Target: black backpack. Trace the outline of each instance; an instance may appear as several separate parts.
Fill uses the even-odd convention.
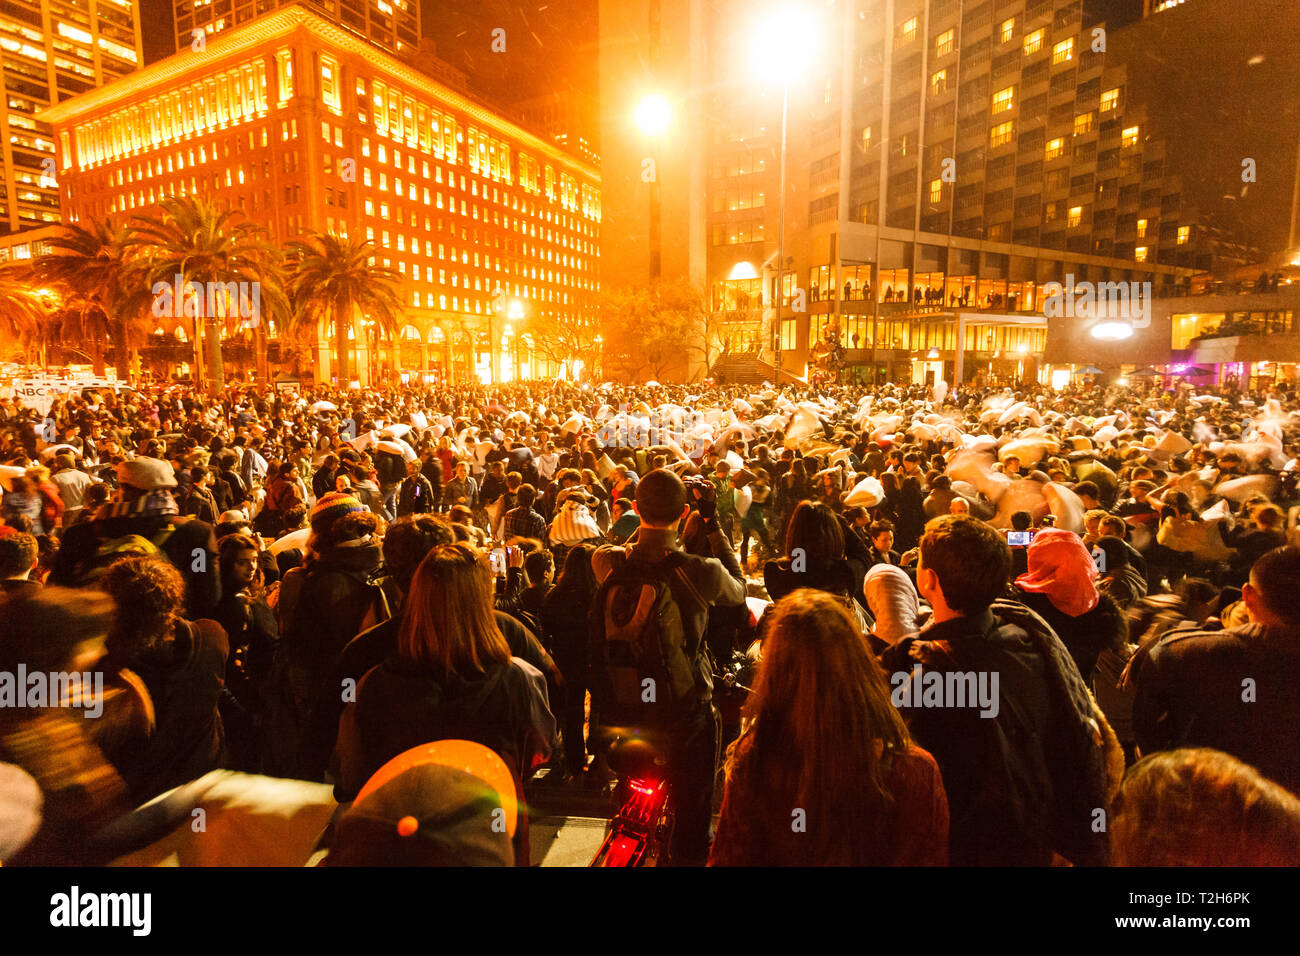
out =
[[[677,553],[654,565],[628,557],[612,571],[597,591],[590,617],[590,652],[592,692],[604,724],[668,726],[692,708],[696,699],[693,661],[688,657],[679,597],[708,606],[683,571],[684,555]]]

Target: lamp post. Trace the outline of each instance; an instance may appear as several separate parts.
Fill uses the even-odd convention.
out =
[[[595,337],[593,341],[595,348],[595,358],[592,375],[593,379],[599,379],[600,373],[603,363],[603,336],[598,333]]]
[[[672,122],[673,110],[668,100],[660,94],[647,94],[638,101],[633,113],[634,124],[644,138],[658,142],[662,139]],[[658,281],[662,275],[662,249],[661,192],[657,157],[651,157],[653,164],[653,177],[650,181],[649,214],[649,277],[652,283]]]
[[[791,5],[774,8],[760,24],[755,37],[755,67],[760,77],[767,78],[776,72],[782,84],[782,104],[779,181],[780,197],[776,283],[776,310],[774,324],[774,373],[778,385],[782,368],[782,321],[784,290],[785,254],[785,228],[787,201],[788,110],[791,83],[813,58],[815,43],[815,32],[811,11]]]
[[[487,317],[487,332],[489,351],[489,384],[496,384],[497,346],[493,332],[493,314],[501,315],[506,309],[506,301],[502,289],[498,286],[495,291],[493,301]]]

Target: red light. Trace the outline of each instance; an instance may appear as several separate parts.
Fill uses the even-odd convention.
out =
[[[651,787],[639,782],[634,781],[630,785],[633,790],[646,795],[651,795],[655,792],[655,788]]]
[[[640,841],[626,836],[620,836],[611,843],[604,865],[608,867],[628,867],[632,864],[640,847]]]

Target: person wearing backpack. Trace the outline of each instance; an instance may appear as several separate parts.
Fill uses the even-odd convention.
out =
[[[172,491],[177,484],[171,464],[158,458],[140,457],[117,465],[118,490],[116,499],[99,507],[93,520],[77,524],[65,531],[48,583],[69,587],[90,586],[114,559],[130,554],[163,554],[180,573],[185,582],[186,601],[185,616],[189,619],[210,618],[221,598],[216,541],[212,524],[190,517],[182,517]]]
[[[409,473],[405,462],[400,454],[381,449],[375,451],[372,456],[382,502],[382,514],[386,521],[396,520],[397,515],[399,489]]]
[[[320,499],[310,515],[311,532],[303,565],[284,574],[276,607],[281,638],[272,668],[270,712],[271,726],[267,734],[266,770],[273,775],[306,775],[302,742],[309,731],[309,721],[324,695],[340,691],[330,685],[333,664],[344,647],[360,632],[389,618],[391,609],[381,587],[369,580],[382,560],[377,532],[380,519],[349,494],[333,493]]]
[[[915,637],[905,637],[882,653],[881,662],[890,680],[893,697],[918,744],[930,752],[939,763],[950,807],[950,863],[956,866],[1047,866],[1059,857],[1076,865],[1103,865],[1106,860],[1106,832],[1095,828],[1096,810],[1107,811],[1123,771],[1123,751],[1092,697],[1069,651],[1043,619],[1023,604],[997,600],[1007,586],[1012,556],[1000,530],[967,515],[947,515],[930,520],[921,539],[916,586],[933,609],[933,624]]]
[[[590,653],[593,703],[600,721],[608,725],[634,724],[656,730],[665,742],[669,779],[678,813],[668,854],[677,865],[703,864],[707,859],[718,740],[717,715],[712,703],[713,667],[705,639],[710,607],[742,605],[746,595],[744,577],[714,515],[707,516],[703,527],[719,558],[685,554],[678,539],[679,528],[690,512],[686,487],[675,473],[660,468],[645,476],[637,486],[636,501],[641,524],[632,547],[603,546],[592,555],[592,568],[599,588],[592,602]]]

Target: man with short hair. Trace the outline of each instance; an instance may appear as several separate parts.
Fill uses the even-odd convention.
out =
[[[78,514],[84,506],[85,493],[95,481],[87,473],[77,468],[75,460],[71,454],[61,453],[55,457],[55,467],[49,479],[57,488],[64,505],[62,525],[65,529],[75,523]]]
[[[507,540],[511,538],[528,538],[540,540],[544,548],[549,547],[549,541],[545,519],[533,507],[536,497],[536,489],[530,484],[522,484],[516,493],[517,507],[507,512],[504,518],[504,536]]]
[[[469,466],[466,461],[462,460],[456,463],[452,478],[444,484],[444,506],[450,509],[459,505],[468,508],[472,512],[478,501],[478,485],[475,479],[469,475]]]
[[[895,525],[887,519],[880,519],[871,523],[869,531],[871,543],[869,568],[879,564],[898,566],[901,562],[899,553],[892,549],[895,537]]]
[[[417,459],[405,463],[407,477],[399,484],[396,499],[396,517],[400,518],[408,515],[435,511],[438,503],[434,498],[434,492],[431,484],[422,472],[422,463]]]
[[[0,588],[6,596],[15,596],[19,593],[41,587],[40,582],[31,580],[30,576],[39,561],[39,548],[37,540],[33,535],[21,532],[12,531],[6,528],[6,533],[0,535]]]
[[[1078,496],[1086,511],[1105,510],[1100,500],[1100,491],[1097,484],[1089,479],[1077,483],[1072,490]]]
[[[1253,566],[1241,594],[1250,623],[1215,631],[1180,631],[1166,637],[1153,647],[1138,671],[1133,719],[1138,745],[1143,753],[1186,747],[1209,747],[1231,754],[1292,791],[1300,795],[1300,754],[1291,731],[1300,726],[1300,571],[1300,548],[1287,544],[1263,555]]]
[[[602,546],[592,555],[592,569],[601,588],[592,607],[599,614],[606,582],[632,562],[666,574],[681,619],[685,653],[694,674],[693,705],[662,731],[668,739],[668,775],[678,809],[669,855],[678,864],[702,863],[707,860],[718,732],[717,716],[712,703],[713,667],[704,638],[712,606],[736,606],[745,602],[746,590],[742,571],[713,514],[704,518],[703,527],[714,554],[712,558],[683,553],[678,538],[679,528],[691,511],[685,485],[675,473],[662,468],[650,471],[637,486],[636,503],[641,522],[634,547]]]
[[[1092,743],[1105,725],[1069,652],[1046,623],[1022,605],[998,600],[1006,588],[1011,567],[1011,552],[1000,530],[971,517],[948,515],[930,520],[921,539],[916,577],[918,591],[933,607],[933,624],[917,637],[906,638],[886,650],[881,660],[894,688],[894,698],[919,744],[933,754],[941,769],[950,806],[950,857],[953,865],[1049,865],[1057,854],[1080,866],[1104,862],[1106,834],[1092,831],[1093,808],[1106,805],[1106,753]],[[1118,744],[1110,732],[1111,757],[1118,757]]]

